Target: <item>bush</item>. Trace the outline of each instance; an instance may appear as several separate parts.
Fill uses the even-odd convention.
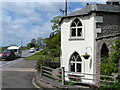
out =
[[[101,87],[100,90],[104,90],[109,89],[107,90],[112,90],[113,87],[114,89],[115,90],[120,90],[120,82],[117,82],[109,86]]]
[[[104,58],[104,62],[102,63],[101,64],[101,74],[107,75],[111,75],[113,73],[118,73],[118,63],[120,56],[120,46],[119,48],[120,44],[120,40],[116,40],[115,42],[114,40],[114,44],[112,46],[113,51],[109,53],[109,56]]]
[[[48,67],[52,68],[56,69],[54,68],[59,68],[60,66],[60,61],[59,57],[55,58],[54,57],[54,61],[53,58],[48,56],[42,55],[41,55],[40,59],[37,61],[36,68],[39,72],[40,70],[40,66],[41,64]]]

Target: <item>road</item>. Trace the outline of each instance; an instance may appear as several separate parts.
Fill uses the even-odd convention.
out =
[[[35,68],[36,62],[37,61],[29,61],[23,60],[24,58],[29,56],[35,53],[29,53],[29,50],[24,50],[23,53],[22,57],[12,61],[2,61],[1,67],[2,69],[2,88],[21,88],[21,90],[23,89],[24,90],[29,88],[29,90],[42,90],[40,89],[34,88],[36,87],[32,84],[32,80],[36,71],[34,68]]]
[[[2,67],[6,65],[10,64],[19,60],[20,59],[21,59],[21,58],[17,58],[19,59],[17,59],[13,61],[7,61],[3,60],[5,61],[0,61],[0,67]],[[29,53],[29,50],[23,50],[22,53],[22,57],[23,58],[33,55],[35,53]]]

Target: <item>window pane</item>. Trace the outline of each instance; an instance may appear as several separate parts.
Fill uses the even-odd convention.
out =
[[[80,20],[79,19],[75,19],[74,22],[77,24]]]
[[[80,20],[77,26],[82,26],[82,22],[81,24]]]
[[[74,54],[74,55],[76,59],[78,55],[79,55],[76,51]]]
[[[71,71],[74,72],[75,72],[75,63],[71,63]]]
[[[75,22],[73,22],[71,26],[72,27],[76,27]]]
[[[75,61],[75,56],[73,55],[72,54],[71,61]]]
[[[77,63],[77,72],[81,72],[81,63]]]
[[[71,33],[72,31],[72,36],[76,36],[76,29],[72,29],[72,30]]]
[[[77,31],[77,36],[82,36],[82,28],[78,28]]]
[[[77,61],[82,61],[79,55],[77,58]]]

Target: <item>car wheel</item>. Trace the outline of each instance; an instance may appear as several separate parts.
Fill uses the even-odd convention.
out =
[[[14,56],[13,59],[14,61],[16,58],[16,56]]]
[[[6,61],[8,61],[7,57],[5,60]]]
[[[9,60],[12,61],[13,59],[11,56]]]
[[[5,61],[10,61],[12,59],[10,58],[5,58]]]

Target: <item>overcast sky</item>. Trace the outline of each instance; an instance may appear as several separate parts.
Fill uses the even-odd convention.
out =
[[[2,45],[5,46],[9,46],[11,44],[21,45],[21,40],[23,43],[23,45],[25,45],[31,41],[31,39],[35,38],[35,39],[40,36],[40,37],[44,38],[48,37],[51,31],[51,24],[50,20],[54,17],[58,15],[63,16],[63,15],[64,14],[60,13],[59,9],[64,9],[64,3],[62,2],[2,2]],[[76,2],[69,2],[68,5],[68,11],[69,13],[75,11],[84,7],[85,7],[86,3]],[[103,3],[105,2],[100,2]]]

